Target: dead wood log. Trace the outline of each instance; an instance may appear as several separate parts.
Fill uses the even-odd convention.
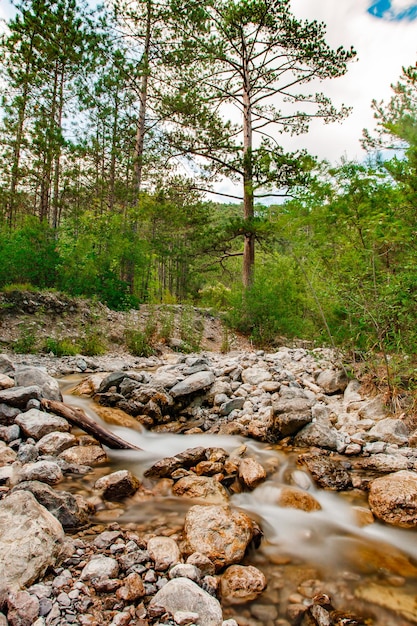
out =
[[[141,450],[138,447],[122,439],[97,423],[81,409],[77,407],[71,407],[62,402],[45,399],[41,399],[41,406],[47,411],[51,412],[64,418],[73,425],[78,427],[94,437],[101,443],[112,449],[122,449]]]

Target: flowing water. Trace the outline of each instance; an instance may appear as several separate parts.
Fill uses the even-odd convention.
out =
[[[259,549],[250,553],[246,562],[257,566],[267,576],[268,588],[257,601],[245,606],[232,606],[224,610],[225,617],[239,617],[239,623],[251,626],[284,626],[288,607],[309,602],[308,598],[321,591],[330,595],[336,608],[358,614],[381,626],[411,626],[417,624],[417,534],[415,530],[403,530],[377,522],[369,523],[370,515],[362,493],[353,491],[342,494],[316,489],[307,473],[297,467],[295,454],[289,454],[271,446],[234,436],[158,434],[139,429],[110,425],[106,426],[126,440],[140,447],[141,451],[109,451],[111,471],[123,468],[142,478],[146,470],[158,460],[197,446],[224,448],[230,453],[246,445],[248,455],[258,459],[268,471],[268,480],[251,492],[239,493],[231,495],[231,505],[246,511],[262,528],[264,536]],[[179,536],[186,512],[194,502],[172,496],[169,489],[162,486],[156,495],[130,499],[123,507],[109,503],[107,508],[98,512],[98,521],[119,521],[145,532],[161,532]],[[320,503],[321,509],[311,512],[279,506],[277,502],[282,488],[289,485],[306,489]],[[64,401],[81,407],[101,423],[91,401],[75,396],[67,396]],[[92,478],[85,477],[84,491],[88,494],[97,475]],[[110,471],[108,466],[97,473]],[[145,486],[154,487],[144,479]]]

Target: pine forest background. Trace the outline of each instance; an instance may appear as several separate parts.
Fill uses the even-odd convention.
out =
[[[409,58],[388,102],[372,102],[378,131],[362,135],[369,155],[365,162],[322,163],[305,151],[286,151],[282,137],[306,133],[313,117],[342,124],[349,108],[336,109],[324,93],[313,93],[317,86],[345,73],[356,51],[329,48],[324,25],[295,19],[286,0],[228,0],[205,2],[165,0],[116,1],[94,11],[80,0],[19,0],[14,18],[4,27],[0,43],[1,93],[0,134],[0,287],[15,284],[61,290],[69,294],[93,297],[120,311],[146,303],[190,303],[224,312],[231,326],[250,336],[258,345],[267,345],[281,336],[345,346],[357,354],[416,355],[417,151],[417,69]],[[207,201],[205,191],[226,178],[242,189],[236,197]]]

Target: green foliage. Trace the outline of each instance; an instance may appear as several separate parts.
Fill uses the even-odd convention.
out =
[[[181,310],[180,320],[179,324],[180,328],[180,337],[182,340],[182,346],[181,350],[185,352],[197,352],[200,350],[204,327],[204,323],[196,315],[195,309],[191,306],[183,306]]]
[[[26,321],[24,321],[19,324],[19,335],[16,341],[13,343],[12,348],[15,353],[24,354],[28,354],[36,352],[37,346],[37,337],[34,326]]]
[[[40,290],[36,287],[35,287],[29,283],[13,283],[11,284],[7,284],[1,287],[0,291],[4,293],[12,293],[17,291],[21,291],[36,292]]]
[[[59,339],[48,337],[45,342],[43,350],[48,353],[53,353],[54,355],[59,357],[64,356],[74,356],[80,353],[80,348],[78,344],[74,343],[73,339],[66,337]]]
[[[151,339],[146,332],[139,329],[130,328],[126,330],[125,335],[125,339],[128,349],[133,355],[143,357],[148,357],[154,354],[154,350],[151,344]]]
[[[161,340],[167,342],[173,336],[175,327],[175,313],[173,309],[167,307],[158,311],[158,323],[159,327],[158,334]]]
[[[23,226],[13,231],[4,226],[0,230],[0,285],[5,286],[11,283],[20,284],[30,284],[37,288],[53,287],[56,283],[57,270],[60,260],[54,231],[44,222],[40,223],[36,218],[28,217],[24,222]]]
[[[264,346],[272,344],[281,336],[289,338],[301,337],[305,339],[312,339],[320,330],[317,313],[311,297],[308,292],[299,268],[293,258],[276,254],[273,259],[269,259],[257,268],[254,284],[248,291],[233,289],[229,303],[229,309],[226,314],[226,322],[233,328],[249,336],[255,344]]]
[[[99,329],[93,326],[86,329],[85,333],[83,337],[80,342],[80,352],[87,356],[92,356],[101,355],[106,352],[106,343],[105,339]]]

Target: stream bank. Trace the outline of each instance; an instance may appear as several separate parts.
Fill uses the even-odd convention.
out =
[[[10,624],[192,624],[221,624],[230,619],[242,626],[303,624],[388,624],[407,626],[417,622],[414,591],[417,574],[413,549],[417,506],[415,433],[408,430],[405,421],[389,414],[381,399],[363,396],[358,382],[347,379],[336,355],[329,350],[281,349],[274,353],[244,352],[222,355],[209,353],[137,359],[120,357],[100,359],[23,357],[19,360],[2,357],[1,426],[1,507],[11,508],[9,522],[17,526],[17,510],[33,507],[35,519],[52,512],[67,529],[66,537],[58,527],[53,538],[46,538],[48,560],[32,578],[15,581],[3,594],[4,609]],[[47,370],[56,377],[82,375],[81,397],[70,398],[112,422],[116,434],[135,443],[142,451],[112,452],[39,408],[42,398],[58,399],[60,393],[48,377],[35,379],[34,368]],[[25,622],[21,603],[32,606],[33,621]]]

